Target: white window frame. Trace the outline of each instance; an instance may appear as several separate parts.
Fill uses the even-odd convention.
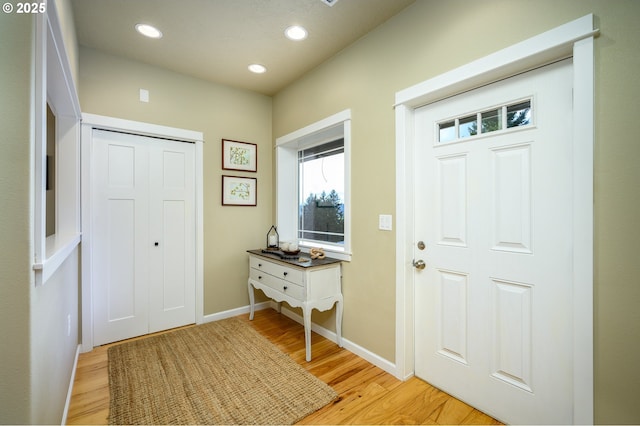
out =
[[[33,170],[34,218],[33,232],[34,246],[33,269],[35,273],[35,286],[43,285],[73,252],[80,242],[81,236],[80,205],[80,131],[79,126],[81,111],[70,67],[54,2],[48,2],[46,13],[36,15],[35,96],[33,111],[35,126]],[[55,233],[47,238],[46,233],[46,192],[47,102],[56,116],[55,153],[56,160],[55,177],[56,196],[55,205]]]
[[[351,261],[351,200],[350,196],[351,166],[351,110],[345,110],[324,119],[276,139],[276,220],[280,241],[295,241],[300,242],[298,237],[299,217],[298,194],[298,151],[342,138],[344,139],[344,174],[344,244],[341,248],[334,245],[310,244],[300,244],[301,250],[305,252],[312,247],[322,247],[328,256],[347,261]]]

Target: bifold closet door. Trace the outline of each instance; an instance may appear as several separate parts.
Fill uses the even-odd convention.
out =
[[[195,229],[194,148],[193,144],[95,129],[92,140],[91,206],[92,216],[92,266],[94,333],[94,346],[195,322]]]
[[[150,187],[150,236],[151,240],[149,261],[150,265],[149,278],[151,284],[149,298],[149,332],[155,332],[195,322],[195,232],[195,144],[174,141],[162,140],[155,143],[149,155]]]

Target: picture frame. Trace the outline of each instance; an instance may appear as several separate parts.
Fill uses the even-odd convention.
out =
[[[226,139],[222,139],[222,170],[231,170],[253,172],[257,172],[257,144]]]
[[[257,178],[252,177],[222,175],[222,206],[257,206]]]

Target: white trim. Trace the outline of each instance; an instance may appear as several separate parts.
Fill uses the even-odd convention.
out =
[[[34,251],[33,268],[35,272],[35,282],[36,286],[43,284],[43,270],[45,266],[47,254],[46,249],[46,149],[47,134],[46,127],[47,114],[46,110],[47,94],[47,56],[48,52],[47,35],[47,16],[45,14],[35,16],[35,54],[34,63],[35,67],[34,100],[30,117],[34,120],[35,134],[31,139],[32,147],[31,161],[33,165],[32,177],[33,181],[31,185],[34,199],[33,238]]]
[[[412,107],[417,107],[514,75],[562,58],[572,56],[573,46],[576,41],[597,35],[598,31],[593,29],[593,15],[590,14],[516,44],[442,74],[396,93],[395,105],[404,105]]]
[[[82,184],[82,257],[82,351],[87,352],[93,350],[93,316],[92,293],[92,263],[91,240],[92,236],[90,203],[91,195],[91,181],[92,135],[94,129],[110,130],[145,136],[148,136],[187,142],[195,144],[195,191],[196,239],[195,308],[196,324],[202,323],[204,319],[204,277],[203,204],[203,136],[201,132],[115,118],[90,114],[83,114],[82,133],[83,148],[81,152],[82,156],[82,166],[81,170]]]
[[[364,348],[342,337],[343,348],[357,355],[376,366],[389,373],[394,375],[397,367],[391,362]],[[250,307],[249,305],[205,316],[203,323],[216,321],[250,313]],[[336,333],[329,330],[312,322],[311,329],[316,333],[337,344],[337,338]],[[270,309],[277,310],[278,303],[271,300],[255,304],[255,311]],[[280,313],[302,325],[304,325],[303,317],[288,309],[281,309]]]
[[[46,239],[46,252],[51,254],[51,256],[47,257],[44,262],[37,262],[33,264],[33,270],[41,272],[41,276],[38,282],[44,284],[53,274],[58,268],[71,254],[80,243],[81,239],[81,234],[79,233],[60,236],[56,234]]]
[[[251,306],[247,305],[242,307],[232,309],[204,316],[203,323],[207,323],[217,321],[250,313],[250,307]],[[275,307],[275,302],[269,301],[258,303],[254,305],[254,310],[257,311]]]
[[[81,151],[81,198],[82,202],[81,211],[81,220],[83,233],[81,249],[81,338],[82,352],[90,352],[93,348],[93,330],[92,279],[91,281],[93,267],[92,262],[93,258],[91,248],[92,238],[90,202],[91,197],[90,184],[91,168],[90,164],[92,155],[91,148],[91,140],[93,129],[90,125],[81,125],[81,140],[83,144]]]
[[[204,320],[204,193],[204,180],[203,165],[204,157],[202,140],[195,142],[195,195],[196,211],[195,209],[196,221],[195,225],[196,236],[195,240],[196,248],[195,252],[196,270],[195,276],[196,284],[195,307],[196,323],[201,324]]]
[[[51,58],[47,57],[47,73],[52,72],[56,73],[56,78],[57,82],[55,87],[47,87],[48,92],[53,94],[54,97],[64,97],[67,101],[63,106],[62,110],[56,112],[65,116],[72,116],[79,119],[81,114],[81,109],[76,89],[71,70],[69,58],[63,41],[62,28],[59,18],[55,2],[48,2],[46,14],[49,25],[49,36],[52,43],[50,52],[55,52],[57,58],[59,62],[59,68],[51,70]]]
[[[36,15],[34,72],[35,84],[34,104],[32,112],[35,128],[32,162],[33,166],[32,179],[32,188],[34,201],[33,236],[34,256],[32,264],[36,286],[45,284],[80,242],[80,142],[79,133],[80,107],[70,67],[67,53],[64,46],[61,27],[55,5],[52,1],[45,14]],[[46,190],[47,100],[56,116],[55,155],[58,165],[55,178],[56,186],[56,204],[55,234],[46,238]]]
[[[393,375],[395,375],[396,369],[396,365],[359,345],[343,337],[341,339],[343,348],[366,360],[372,364]],[[317,324],[312,322],[312,331],[337,344],[337,338],[336,333],[329,330]],[[286,316],[303,325],[303,317],[287,309],[282,309],[281,313]]]
[[[574,424],[593,424],[594,419],[593,334],[593,260],[594,198],[593,194],[595,129],[594,120],[594,89],[595,85],[594,62],[594,39],[590,37],[574,43],[574,84],[573,153],[574,159],[573,180],[577,188],[574,192],[573,209],[573,235],[574,311],[574,331],[574,418]],[[592,118],[590,127],[588,119]]]
[[[80,351],[81,353],[81,346],[82,345],[78,344],[76,350],[69,384],[62,417],[61,421],[61,425],[63,426],[67,424],[68,413],[70,405],[77,367]]]
[[[414,375],[414,307],[412,302],[414,288],[412,263],[413,259],[414,194],[413,163],[414,144],[412,139],[414,123],[414,113],[412,109],[404,105],[397,105],[396,110],[396,231],[396,367],[395,376],[404,381]]]
[[[590,14],[583,17],[396,93],[396,210],[398,232],[396,238],[396,377],[406,378],[412,376],[414,364],[413,303],[414,284],[411,263],[414,251],[413,230],[414,223],[413,194],[413,119],[415,108],[528,70],[560,58],[573,57],[574,83],[573,139],[574,147],[574,198],[573,202],[574,246],[573,268],[574,272],[574,342],[573,346],[574,366],[574,413],[573,422],[581,424],[592,424],[594,417],[593,353],[593,164],[594,126],[585,126],[594,116],[594,64],[593,37],[599,32],[593,28],[594,16]]]
[[[311,124],[288,134],[280,137],[276,139],[276,146],[290,143],[299,140],[305,141],[317,133],[341,124],[342,123],[351,119],[351,110],[347,109],[319,121]]]
[[[90,125],[94,128],[99,129],[127,132],[139,135],[179,140],[189,142],[203,142],[203,136],[202,132],[170,127],[154,124],[98,115],[86,113],[82,113],[82,125]]]
[[[334,249],[328,245],[323,247],[328,256],[345,261],[351,261],[351,245],[351,110],[347,109],[276,139],[275,153],[276,161],[276,219],[280,241],[293,241],[298,240],[298,180],[290,178],[298,175],[298,149],[314,146],[340,138],[344,139],[344,160],[345,164],[344,177],[345,192],[344,230],[344,246]],[[301,244],[304,252],[313,244]]]

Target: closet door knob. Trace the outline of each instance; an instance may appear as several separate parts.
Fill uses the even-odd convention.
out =
[[[155,242],[154,245],[155,246],[157,246],[155,247],[159,246],[159,242]]]

